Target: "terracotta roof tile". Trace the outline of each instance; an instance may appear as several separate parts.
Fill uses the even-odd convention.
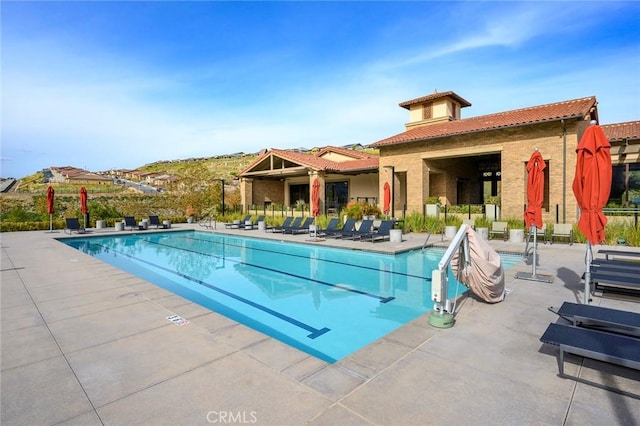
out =
[[[399,106],[408,109],[412,105],[422,103],[429,101],[446,97],[450,97],[460,103],[462,107],[468,107],[472,104],[452,91],[448,91],[446,92],[437,92],[430,95],[425,96],[406,101],[400,103]]]
[[[626,139],[629,140],[636,140],[640,139],[640,121],[633,121],[629,122],[618,123],[607,125],[601,125],[601,127],[610,142],[622,141]]]
[[[255,165],[260,163],[264,158],[270,155],[276,155],[281,158],[319,171],[338,172],[377,170],[379,162],[379,156],[333,147],[327,147],[319,152],[333,151],[356,157],[354,160],[349,160],[341,162],[336,162],[310,154],[287,150],[271,149],[260,156],[253,162],[238,173],[239,177],[245,173],[249,172]]]
[[[318,152],[318,156],[320,156],[327,152],[333,152],[337,153],[357,159],[363,159],[372,157],[376,156],[365,152],[344,148],[332,146],[327,146],[322,149]]]
[[[478,132],[548,121],[580,117],[586,116],[596,104],[595,96],[526,108],[447,122],[442,122],[416,127],[391,137],[376,142],[371,146],[376,147],[430,139]]]
[[[329,171],[341,172],[358,171],[374,170],[378,170],[379,166],[379,157],[375,156],[370,156],[372,157],[357,160],[334,163],[335,168],[327,169]]]

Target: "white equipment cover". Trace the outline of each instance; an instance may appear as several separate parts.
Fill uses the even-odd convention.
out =
[[[474,294],[483,300],[488,303],[497,303],[502,301],[505,296],[505,283],[504,272],[499,254],[484,240],[472,229],[468,226],[467,231],[467,236],[469,244],[469,255],[470,259],[464,260],[464,250],[458,250],[454,255],[451,261],[451,267],[456,279],[471,289]]]

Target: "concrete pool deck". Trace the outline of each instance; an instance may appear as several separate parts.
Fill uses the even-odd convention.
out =
[[[558,349],[538,341],[548,324],[559,318],[547,309],[567,301],[582,303],[585,245],[540,244],[538,273],[551,274],[555,278],[552,284],[515,279],[517,271],[531,272],[531,265],[524,260],[506,271],[506,287],[511,290],[505,301],[491,306],[467,296],[458,303],[455,327],[441,330],[428,326],[426,314],[337,363],[328,364],[84,254],[55,240],[69,235],[59,232],[33,231],[1,234],[1,401],[0,422],[4,425],[258,424],[271,425],[402,425],[448,423],[456,425],[511,425],[532,424],[567,425],[640,424],[640,372],[571,355],[565,359],[565,373],[632,394],[624,395],[558,376]],[[592,304],[640,313],[640,298],[594,294]],[[423,246],[426,234],[407,234],[401,243],[375,243],[376,250],[394,250]],[[220,232],[304,242],[308,235],[285,236],[255,231],[215,229]],[[362,249],[374,247],[373,243],[328,240],[315,243]],[[498,251],[522,252],[525,244],[490,240]],[[166,319],[177,314],[190,322],[180,327]],[[199,225],[179,224],[173,228],[203,230]],[[113,228],[92,231],[96,234],[115,234]],[[432,243],[444,244],[439,236],[432,236]]]

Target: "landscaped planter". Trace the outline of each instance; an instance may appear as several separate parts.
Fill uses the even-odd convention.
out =
[[[489,220],[498,220],[500,217],[500,206],[499,206],[495,204],[486,204],[485,207],[486,218]]]
[[[509,240],[510,242],[521,243],[524,241],[524,230],[522,229],[513,229],[509,230]]]
[[[400,229],[393,229],[389,231],[389,238],[390,242],[402,242],[402,230]]]
[[[480,236],[482,240],[488,240],[489,232],[488,233],[488,228],[480,227],[476,229],[476,233]]]
[[[457,228],[458,227],[450,225],[452,226],[446,226],[445,229],[445,237],[450,239],[454,238],[457,232]]]
[[[440,206],[437,204],[426,204],[426,215],[431,216],[439,216],[440,212]]]

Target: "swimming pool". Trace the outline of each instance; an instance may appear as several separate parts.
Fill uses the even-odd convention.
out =
[[[246,325],[328,362],[339,360],[432,309],[431,292],[431,272],[436,266],[443,252],[418,250],[395,255],[390,255],[312,245],[193,231],[111,236],[95,236],[61,240],[66,244],[225,316]],[[451,277],[449,298],[467,290]]]

